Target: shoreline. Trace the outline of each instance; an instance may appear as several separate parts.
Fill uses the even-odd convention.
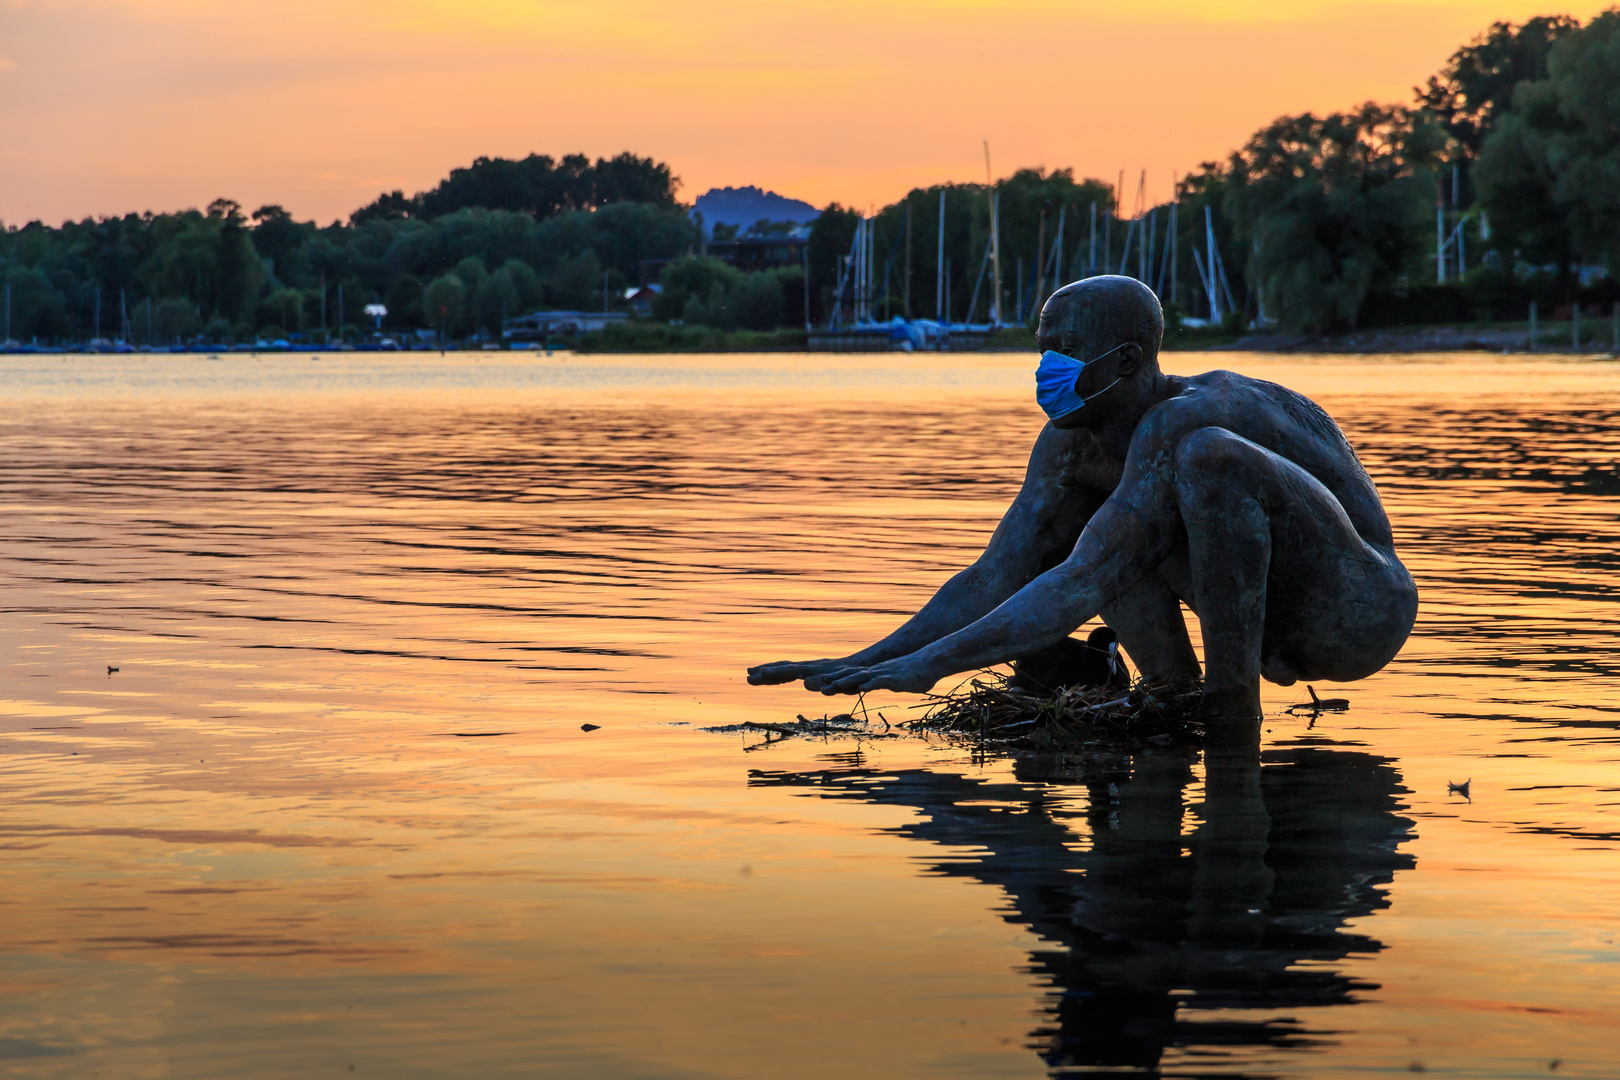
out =
[[[1501,354],[1593,356],[1616,356],[1620,351],[1607,332],[1594,333],[1576,347],[1569,324],[1560,323],[1538,328],[1535,348],[1531,348],[1528,324],[1487,326],[1439,326],[1364,330],[1330,336],[1249,333],[1232,341],[1191,348],[1186,351],[1235,351],[1285,353],[1376,354],[1463,352],[1489,352]],[[1609,331],[1610,327],[1598,322],[1594,330]]]

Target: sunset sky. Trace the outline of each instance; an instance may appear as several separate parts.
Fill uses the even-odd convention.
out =
[[[632,151],[672,163],[688,201],[712,186],[755,184],[816,203],[883,204],[919,184],[984,178],[982,140],[989,139],[996,174],[1035,164],[1109,178],[1147,168],[1151,195],[1167,192],[1171,174],[1233,150],[1255,128],[1282,113],[1339,109],[1367,99],[1402,101],[1458,47],[1496,20],[1567,11],[1585,20],[1604,5],[1550,6],[1517,0],[1102,2],[1092,0],[709,0],[701,4],[614,0],[286,0],[263,5],[216,0],[0,0],[0,220],[10,223],[203,205],[221,195],[253,207],[276,201],[301,217],[341,218],[385,189],[422,190],[473,157]]]

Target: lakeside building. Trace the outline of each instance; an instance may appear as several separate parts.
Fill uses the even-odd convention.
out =
[[[571,337],[588,331],[604,329],[608,325],[623,324],[629,319],[627,312],[540,311],[504,320],[501,338],[509,342],[533,342],[544,341],[552,337]]]

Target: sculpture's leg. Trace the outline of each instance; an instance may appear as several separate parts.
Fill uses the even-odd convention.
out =
[[[1162,573],[1149,576],[1115,600],[1103,606],[1102,618],[1118,637],[1121,646],[1142,677],[1155,680],[1188,681],[1200,678],[1200,667],[1188,633],[1178,595]]]
[[[1384,666],[1404,642],[1416,615],[1416,588],[1391,551],[1378,550],[1363,541],[1332,494],[1302,468],[1222,428],[1205,428],[1184,438],[1175,451],[1175,493],[1187,536],[1193,589],[1204,641],[1206,713],[1254,716],[1260,712],[1259,683],[1263,660],[1268,677],[1287,682],[1296,677],[1344,680],[1364,677]]]

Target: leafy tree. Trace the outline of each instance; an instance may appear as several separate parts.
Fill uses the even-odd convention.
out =
[[[385,325],[394,329],[410,329],[427,325],[423,304],[424,287],[417,277],[407,274],[396,280],[387,294],[385,305],[388,309],[388,314],[385,318]]]
[[[453,271],[468,291],[469,295],[479,287],[488,276],[488,271],[483,260],[478,255],[469,255],[458,262]]]
[[[466,302],[466,290],[461,280],[455,274],[445,274],[435,279],[424,289],[423,302],[425,320],[429,325],[453,336],[458,332],[461,326]]]
[[[312,223],[299,224],[279,204],[259,207],[251,217],[255,223],[252,233],[253,247],[260,256],[269,262],[271,270],[283,283],[294,284],[300,268],[302,250],[310,241],[316,231]]]
[[[731,299],[730,313],[737,326],[754,330],[769,330],[781,325],[784,303],[782,283],[775,273],[767,272],[747,274]]]
[[[36,337],[52,338],[61,336],[68,331],[68,315],[66,298],[45,273],[37,268],[14,266],[7,271],[4,281],[11,291],[11,336],[17,340],[27,340]]]
[[[532,311],[542,303],[544,296],[544,286],[538,274],[529,265],[518,260],[510,260],[501,267],[501,271],[509,276],[517,296],[517,309],[510,313],[514,315],[522,311]]]
[[[1579,28],[1579,21],[1567,16],[1541,16],[1526,21],[1521,27],[1500,21],[1452,55],[1443,71],[1429,78],[1426,88],[1414,88],[1419,103],[1433,113],[1456,142],[1465,162],[1477,159],[1489,134],[1512,104],[1514,92],[1521,83],[1545,79],[1548,74],[1548,58],[1554,44]]]
[[[779,283],[783,299],[781,314],[778,325],[796,327],[803,327],[806,321],[805,306],[805,275],[801,266],[785,266],[769,271]]]
[[[396,223],[392,236],[379,235],[377,239],[384,241],[381,260],[425,279],[446,273],[471,256],[498,264],[512,258],[537,261],[539,227],[528,215],[511,211],[470,208],[440,217],[430,223],[406,222]]]
[[[660,280],[662,292],[654,302],[653,311],[655,316],[662,319],[685,318],[689,299],[695,299],[700,306],[707,304],[712,294],[722,296],[738,288],[742,284],[743,273],[721,260],[713,257],[687,257],[670,263],[663,269]],[[707,317],[706,312],[704,317],[689,321],[704,323]]]
[[[1253,248],[1249,261],[1252,278],[1275,303],[1284,325],[1321,332],[1333,326],[1353,326],[1373,284],[1394,281],[1423,250],[1424,230],[1436,195],[1432,167],[1443,136],[1426,118],[1405,108],[1367,103],[1355,111],[1319,118],[1310,114],[1281,118],[1255,134],[1231,159],[1226,207],[1237,227],[1238,240]]]
[[[1521,84],[1514,94],[1512,108],[1485,141],[1476,170],[1481,199],[1489,213],[1500,247],[1514,246],[1524,257],[1567,264],[1573,256],[1607,260],[1612,270],[1620,256],[1620,12],[1610,10],[1585,28],[1562,35],[1547,52],[1547,78]]]
[[[640,158],[625,151],[611,159],[597,159],[591,179],[592,206],[602,207],[618,203],[632,203],[669,208],[676,207],[676,193],[681,183],[667,164],[656,162],[650,158]]]
[[[264,266],[253,245],[238,204],[225,200],[218,200],[208,208],[210,221],[218,219],[218,276],[212,297],[196,297],[199,302],[210,301],[209,313],[232,321],[247,312],[265,279]]]
[[[181,343],[195,338],[202,328],[202,322],[193,303],[185,299],[171,297],[162,300],[156,304],[154,314],[155,336],[158,341]]]
[[[593,250],[587,250],[560,263],[547,280],[548,300],[557,308],[575,310],[600,308],[603,277],[601,264]]]
[[[189,298],[205,317],[224,316],[233,320],[249,311],[267,277],[236,204],[220,199],[210,206],[206,216],[193,211],[153,219],[154,249],[137,274],[156,297]]]
[[[301,291],[284,287],[274,291],[259,301],[256,306],[255,319],[260,326],[274,326],[283,328],[288,332],[296,332],[303,324],[305,297]]]
[[[521,298],[511,270],[503,266],[493,273],[486,276],[473,290],[474,320],[478,328],[499,336],[505,319],[520,312]]]
[[[547,155],[532,154],[523,160],[480,157],[469,167],[454,169],[436,188],[417,197],[421,214],[431,218],[473,207],[521,212],[540,220],[566,210],[587,210],[626,200],[673,208],[678,181],[666,164],[624,153],[612,159],[599,159],[593,164],[585,155],[568,155],[557,161]]]
[[[372,221],[393,221],[418,216],[421,210],[420,197],[406,197],[400,189],[380,195],[371,203],[354,211],[349,218],[351,226],[359,226]]]

